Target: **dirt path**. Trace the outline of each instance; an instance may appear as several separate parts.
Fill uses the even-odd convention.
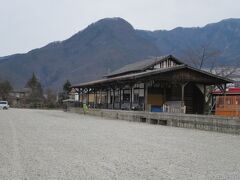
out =
[[[122,121],[102,119],[97,117],[85,116],[57,111],[11,109],[7,111],[0,111],[0,179],[6,180],[11,179],[29,180],[36,179],[112,179],[190,179],[240,179],[240,136],[202,131],[169,127]]]

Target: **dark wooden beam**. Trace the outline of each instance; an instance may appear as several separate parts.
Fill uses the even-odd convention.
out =
[[[122,102],[121,98],[122,99],[121,93],[122,89],[120,87],[119,92],[119,109],[121,109]]]
[[[112,102],[112,109],[114,109],[115,99],[115,89],[113,89],[113,93]]]

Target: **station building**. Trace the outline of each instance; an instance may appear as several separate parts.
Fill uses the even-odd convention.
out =
[[[80,104],[85,103],[94,108],[107,109],[130,110],[176,113],[203,114],[205,110],[206,100],[208,94],[207,89],[208,86],[217,86],[224,91],[227,83],[232,83],[232,80],[192,67],[182,62],[173,55],[165,56],[147,59],[131,64],[125,66],[108,74],[101,79],[84,83],[73,85],[72,89],[78,93],[78,100]]]

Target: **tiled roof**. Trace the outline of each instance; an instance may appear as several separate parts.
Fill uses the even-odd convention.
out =
[[[233,88],[235,87],[231,88],[226,89],[226,90],[225,94],[229,95],[230,94],[240,94],[240,88]],[[217,95],[220,94],[218,95],[223,94],[224,94],[224,92],[220,90],[216,90],[211,93]]]
[[[101,85],[119,81],[134,80],[140,79],[148,76],[162,74],[167,72],[171,72],[182,69],[186,69],[194,71],[202,74],[212,78],[215,78],[215,81],[220,81],[223,83],[230,83],[234,82],[230,79],[226,78],[216,75],[212,74],[208,72],[191,67],[184,64],[183,65],[179,65],[172,67],[160,69],[156,69],[154,70],[141,72],[130,74],[123,75],[109,78],[105,78],[98,80],[88,82],[74,85],[73,84],[72,88],[91,87],[89,86]]]
[[[116,70],[105,76],[106,77],[111,77],[116,76],[122,74],[138,72],[144,71],[145,70],[151,66],[155,65],[156,64],[169,58],[173,60],[179,64],[184,64],[172,55],[167,55],[169,56],[163,56],[152,58],[146,59],[142,61],[140,61],[130,64],[126,65],[121,68]]]

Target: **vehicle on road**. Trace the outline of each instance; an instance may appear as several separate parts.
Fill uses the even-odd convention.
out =
[[[8,101],[0,101],[0,109],[6,110],[9,109]]]

